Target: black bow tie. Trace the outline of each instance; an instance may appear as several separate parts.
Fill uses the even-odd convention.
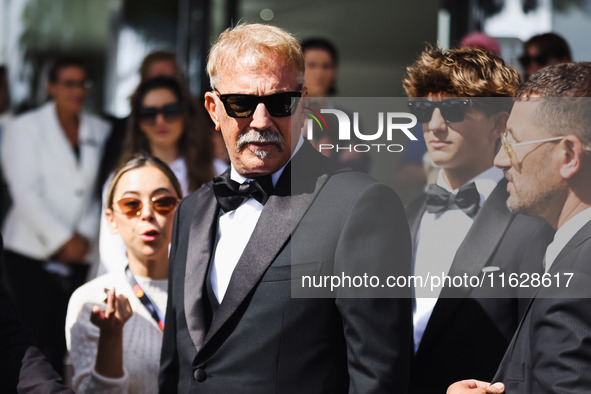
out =
[[[238,208],[243,202],[249,198],[254,198],[264,206],[273,190],[271,175],[267,175],[242,184],[232,180],[229,176],[229,172],[227,172],[213,179],[213,188],[216,199],[225,212],[229,212]]]
[[[480,195],[474,182],[472,182],[461,187],[456,194],[451,193],[445,189],[437,185],[431,184],[426,193],[427,198],[426,202],[427,206],[427,211],[430,213],[436,213],[443,212],[448,208],[449,204],[454,203],[465,213],[472,218],[479,210]]]

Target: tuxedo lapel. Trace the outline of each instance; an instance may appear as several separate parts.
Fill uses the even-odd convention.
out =
[[[481,209],[456,253],[448,276],[461,276],[465,273],[470,276],[482,276],[482,270],[490,260],[502,239],[514,216],[506,207],[507,194],[506,189],[506,180],[502,179],[497,185]],[[445,327],[458,308],[470,294],[470,289],[446,288],[442,289],[440,297],[434,308],[421,341],[417,354],[417,357],[436,340],[438,333],[443,332]]]
[[[207,269],[211,258],[219,209],[213,191],[209,185],[205,185],[198,193],[197,203],[194,212],[195,212],[189,233],[184,288],[185,315],[190,335],[198,351],[202,348],[206,332],[208,328],[206,315],[207,301],[205,297],[205,284]]]
[[[424,194],[409,205],[406,210],[408,220],[412,243],[412,250],[415,251],[416,239],[421,221],[424,214],[426,210],[426,194]]]
[[[466,274],[470,276],[481,276],[482,270],[490,260],[498,246],[515,215],[508,210],[506,206],[508,195],[506,189],[507,180],[503,179],[497,185],[489,197],[476,217],[466,236],[455,255],[449,274],[449,276]],[[446,288],[441,292],[445,295]]]
[[[591,237],[591,222],[588,222],[572,237],[558,255],[548,271],[549,275],[554,275],[560,272],[568,272],[569,269],[567,256],[584,242]],[[530,301],[507,350],[503,358],[495,375],[495,381],[498,381],[506,376],[508,367],[513,357],[515,350],[515,344],[524,323],[529,317],[530,311],[533,304],[536,300],[539,292],[544,290],[544,287],[539,287]],[[548,297],[547,293],[541,298]]]
[[[315,175],[306,177],[302,184],[293,185],[297,191],[292,193],[292,178],[291,174],[293,163],[289,163],[278,182],[274,192],[270,197],[263,210],[251,237],[232,275],[225,295],[215,315],[205,340],[204,347],[213,338],[220,329],[237,310],[257,285],[264,274],[288,241],[292,232],[312,203],[318,193],[329,177],[327,173],[319,177]],[[306,143],[296,157],[301,158],[309,158],[319,154],[315,152],[310,153]],[[299,167],[297,177],[300,178]]]
[[[563,263],[562,262],[568,254],[574,250],[582,243],[591,237],[591,221],[583,226],[567,243],[557,256],[555,260],[550,267],[551,268],[547,271],[551,274],[568,269],[568,267],[562,267]]]

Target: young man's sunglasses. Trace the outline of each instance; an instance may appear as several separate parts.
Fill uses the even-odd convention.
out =
[[[160,108],[156,107],[140,107],[138,111],[138,116],[139,122],[152,125],[156,123],[156,119],[159,113],[163,115],[164,119],[167,123],[171,123],[175,121],[179,118],[183,111],[182,106],[178,103],[171,103],[173,104],[168,104]]]
[[[152,197],[150,200],[150,205],[153,211],[161,215],[166,215],[174,211],[179,201],[179,199],[173,196],[163,196],[161,197]],[[123,197],[118,200],[116,204],[119,207],[120,213],[130,216],[139,216],[143,208],[144,204],[141,200],[133,197]]]
[[[416,116],[419,123],[427,123],[431,120],[432,114],[435,108],[439,108],[442,116],[447,123],[460,122],[464,120],[467,109],[470,107],[471,103],[470,99],[460,98],[452,98],[440,101],[418,100],[409,101],[408,106],[411,113]]]
[[[270,115],[274,117],[286,117],[291,115],[292,111],[292,98],[301,98],[301,91],[295,91],[281,92],[263,96],[243,94],[220,94],[219,91],[215,90],[223,104],[228,116],[235,118],[246,118],[252,116],[258,104],[262,102],[266,107]]]
[[[539,66],[546,66],[549,60],[549,56],[541,54],[543,55],[531,56],[524,55],[519,57],[518,59],[523,68],[527,68],[533,62]]]

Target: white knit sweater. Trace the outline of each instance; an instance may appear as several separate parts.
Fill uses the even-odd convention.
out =
[[[75,291],[70,300],[66,320],[66,340],[74,370],[72,382],[74,390],[78,393],[158,393],[157,381],[162,340],[162,331],[143,305],[132,291],[124,271],[124,269],[98,277],[87,283]],[[90,318],[92,307],[97,304],[104,310],[105,288],[111,289],[115,287],[117,294],[123,294],[128,297],[133,311],[132,317],[126,322],[123,332],[123,354],[124,376],[116,379],[108,378],[100,375],[94,370],[100,329],[91,323]],[[162,312],[165,311],[167,298],[167,280],[155,280],[135,276],[138,282]]]

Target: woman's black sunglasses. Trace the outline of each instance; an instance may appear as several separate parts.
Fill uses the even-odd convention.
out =
[[[183,111],[182,106],[178,103],[173,103],[171,104],[167,104],[160,108],[154,107],[140,107],[138,111],[138,118],[140,122],[148,124],[155,124],[157,116],[160,112],[163,115],[164,119],[168,124],[175,121],[179,118]]]
[[[439,108],[442,116],[447,123],[460,122],[464,120],[467,109],[470,107],[471,103],[470,99],[458,98],[453,98],[440,101],[418,100],[409,101],[408,106],[411,113],[416,116],[418,123],[426,123],[430,121],[435,108]]]
[[[252,116],[258,104],[262,102],[271,116],[278,117],[286,117],[292,115],[292,98],[301,98],[301,91],[296,91],[280,92],[263,96],[243,94],[220,94],[219,91],[215,90],[223,104],[228,116],[235,118],[246,118]]]
[[[539,66],[546,66],[550,58],[546,55],[542,54],[540,55],[534,56],[530,56],[524,55],[519,57],[518,59],[523,68],[527,68],[533,62]]]

